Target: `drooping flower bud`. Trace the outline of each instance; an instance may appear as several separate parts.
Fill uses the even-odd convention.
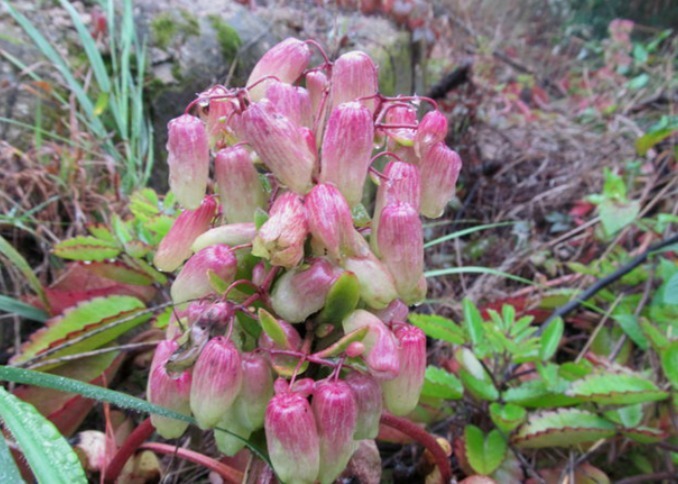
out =
[[[209,141],[210,148],[216,149],[226,145],[233,141],[235,135],[229,125],[237,106],[237,101],[230,91],[223,86],[217,85],[198,95],[202,108],[206,108],[206,113],[202,116],[205,122]]]
[[[214,245],[201,250],[188,260],[171,286],[171,297],[176,304],[193,299],[198,299],[215,292],[210,279],[210,271],[216,276],[223,280],[226,285],[234,281],[237,268],[237,259],[230,247],[223,245]]]
[[[457,153],[440,142],[433,146],[421,160],[421,181],[422,187],[421,206],[420,210],[423,215],[430,218],[436,218],[442,215],[446,206],[454,196],[457,179],[462,166],[462,162]]]
[[[251,243],[256,235],[257,231],[254,222],[248,223],[236,223],[219,226],[208,230],[195,239],[191,248],[195,253],[209,246],[223,244],[233,247],[239,245]]]
[[[303,270],[297,269],[290,270],[281,276],[276,283],[271,294],[271,304],[276,313],[288,322],[295,323],[302,322],[312,314],[318,311],[324,306],[326,295],[342,271],[326,260],[320,258],[311,260],[309,268]]]
[[[384,394],[384,401],[388,410],[395,415],[401,416],[409,414],[416,408],[424,382],[426,366],[426,337],[422,330],[409,324],[403,324],[395,329],[394,333],[400,344],[399,353],[401,368],[397,377],[391,380],[382,382],[382,387]]]
[[[311,235],[325,247],[330,257],[336,260],[341,260],[344,256],[353,254],[356,249],[356,234],[350,209],[345,199],[339,190],[332,184],[323,183],[315,186],[305,198],[305,203]]]
[[[226,412],[215,426],[214,433],[214,437],[216,446],[219,451],[224,454],[232,457],[245,447],[252,431],[245,427],[238,414],[232,406]]]
[[[384,128],[386,133],[390,140],[402,146],[410,147],[413,146],[414,140],[417,130],[418,122],[416,109],[411,106],[398,104],[389,108],[384,117],[385,121],[387,125],[396,125],[400,127],[390,127]],[[391,144],[389,148],[394,147]]]
[[[375,200],[375,206],[371,229],[371,246],[374,253],[379,257],[380,253],[377,241],[379,225],[382,210],[387,204],[397,202],[408,203],[418,211],[419,209],[421,194],[421,183],[419,170],[416,166],[409,163],[397,161],[388,162],[383,171],[384,178],[380,182]]]
[[[215,156],[215,178],[217,183],[219,196],[225,218],[229,223],[252,222],[256,209],[266,207],[267,196],[251,159],[249,152],[242,146],[235,146],[221,149]]]
[[[364,310],[356,310],[342,322],[343,328],[346,333],[365,327],[369,328],[368,333],[363,340],[366,350],[363,358],[369,368],[372,375],[380,381],[392,379],[397,376],[400,370],[400,362],[398,352],[398,344],[396,338],[387,326],[379,319],[374,315]]]
[[[270,101],[265,99],[260,102],[251,104],[247,110],[242,114],[239,124],[239,131],[243,139],[251,145],[265,164],[278,179],[282,183],[297,193],[304,194],[312,187],[311,177],[314,170],[316,161],[314,153],[310,149],[299,126],[275,110]]]
[[[330,93],[331,103],[330,113],[337,106],[342,103],[356,101],[364,97],[374,96],[378,90],[378,78],[377,69],[372,60],[367,54],[359,51],[351,51],[340,56],[334,63],[333,67]],[[359,102],[369,109],[371,113],[375,112],[377,105],[377,99],[361,99]]]
[[[267,408],[265,418],[265,429],[268,452],[273,468],[282,482],[305,484],[313,484],[318,477],[320,461],[319,449],[320,443],[315,419],[307,399],[297,393],[288,392],[275,395],[271,400]]]
[[[313,116],[310,97],[306,89],[277,81],[273,81],[268,86],[266,90],[266,97],[273,105],[278,112],[289,119],[294,124],[301,127],[311,128]]]
[[[173,223],[172,227],[160,243],[154,258],[154,264],[161,271],[170,272],[175,270],[187,259],[192,255],[191,247],[196,238],[208,229],[216,213],[217,205],[213,197],[208,196],[203,201],[199,208],[195,210],[184,210]]]
[[[448,124],[446,116],[439,111],[435,110],[424,115],[420,122],[414,138],[414,148],[415,152],[420,159],[424,157],[430,148],[439,142],[444,142],[448,128]]]
[[[312,406],[318,431],[320,446],[320,462],[319,479],[322,484],[330,484],[338,477],[345,468],[356,447],[353,435],[356,429],[358,410],[355,397],[349,385],[342,381],[327,381],[316,386],[312,401]]]
[[[422,234],[422,226],[417,211],[408,203],[391,203],[386,206],[381,213],[378,236],[377,240],[382,260],[391,273],[400,298],[409,305],[420,302],[425,297],[426,285],[422,287],[424,256]]]
[[[204,124],[199,118],[185,114],[168,122],[168,137],[167,148],[168,152],[169,178],[170,189],[175,195],[180,204],[189,209],[195,209],[199,207],[205,195],[209,166],[209,149],[208,138]]]
[[[305,209],[300,197],[292,192],[286,192],[276,199],[270,211],[270,217],[259,230],[253,242],[252,254],[269,259],[273,265],[291,268],[299,264],[304,255],[304,244],[308,231],[308,226]]]
[[[189,397],[192,377],[188,370],[176,375],[169,374],[165,367],[169,358],[179,347],[178,343],[172,340],[165,340],[160,342],[156,348],[150,368],[147,391],[147,398],[150,403],[164,407],[186,415],[190,415]],[[180,437],[188,426],[188,422],[181,421],[152,414],[151,422],[161,436],[168,439]]]
[[[391,274],[384,264],[370,252],[366,257],[355,257],[347,258],[343,261],[342,268],[355,274],[358,280],[360,287],[360,298],[370,307],[376,309],[382,309],[389,305],[398,295]]]
[[[193,372],[194,376],[190,393],[190,406],[197,421],[201,428],[210,428],[215,426],[230,408],[241,389],[243,374],[242,370],[240,353],[233,343],[224,337],[219,336],[212,339],[206,344],[196,362]]]
[[[274,46],[265,53],[253,68],[246,84],[248,86],[253,86],[249,90],[249,96],[251,100],[258,101],[263,97],[267,87],[274,79],[266,80],[260,82],[254,86],[255,83],[268,76],[273,76],[282,82],[293,84],[301,75],[307,67],[310,60],[311,53],[306,43],[294,38],[288,38]]]
[[[306,87],[308,90],[312,108],[314,122],[321,124],[317,118],[324,119],[324,115],[325,109],[323,109],[327,103],[327,97],[329,93],[327,91],[329,84],[327,77],[322,71],[316,70],[306,73]],[[320,133],[315,134],[321,134],[323,129],[319,129]]]
[[[243,426],[251,431],[257,430],[263,426],[266,407],[273,395],[273,375],[270,363],[264,355],[259,353],[243,353],[242,358],[242,368],[243,380],[240,392],[235,402],[234,407]]]
[[[320,175],[320,181],[324,183],[333,183],[344,196],[350,206],[356,206],[361,200],[365,181],[370,163],[374,140],[374,130],[371,111],[355,102],[341,104],[336,107],[330,115],[324,136],[322,148]]]
[[[346,383],[351,387],[355,396],[358,411],[356,428],[353,437],[355,440],[372,439],[376,438],[379,431],[380,418],[383,410],[382,395],[382,391],[380,386],[376,379],[369,375],[357,372],[351,372],[345,379]]]

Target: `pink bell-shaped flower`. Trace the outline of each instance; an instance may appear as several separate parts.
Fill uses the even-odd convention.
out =
[[[273,105],[278,112],[289,119],[294,124],[301,127],[312,128],[313,115],[310,97],[306,89],[277,81],[273,81],[268,85],[265,96]]]
[[[300,194],[306,193],[312,186],[311,178],[316,165],[316,155],[310,148],[301,127],[277,111],[269,100],[264,99],[260,102],[251,104],[241,117],[238,130],[242,138],[251,145],[264,163],[283,185]]]
[[[311,53],[306,43],[294,38],[287,38],[270,49],[263,55],[252,70],[247,83],[249,90],[249,97],[254,101],[258,101],[264,96],[267,87],[274,79],[261,80],[269,76],[273,76],[282,82],[293,84],[301,75],[307,67],[311,57]]]
[[[321,71],[315,70],[306,74],[306,87],[309,93],[312,109],[314,123],[319,125],[319,132],[316,132],[316,135],[321,135],[323,130],[322,123],[324,119],[324,113],[326,112],[329,82],[326,75]]]
[[[398,161],[390,161],[385,167],[383,171],[384,178],[380,182],[375,200],[375,204],[374,215],[372,220],[370,241],[373,252],[378,256],[381,254],[377,243],[380,219],[382,210],[387,204],[397,202],[408,203],[418,211],[421,197],[421,181],[418,167],[412,164]]]
[[[378,434],[381,415],[383,410],[382,391],[378,381],[372,376],[355,371],[350,373],[345,380],[347,384],[351,387],[355,396],[358,411],[357,418],[357,424],[353,436],[354,440],[371,439],[376,438]]]
[[[309,229],[313,238],[325,247],[329,256],[335,260],[341,260],[347,255],[351,255],[356,252],[357,248],[356,234],[350,209],[343,195],[334,185],[327,183],[322,183],[315,186],[304,199],[308,217]]]
[[[439,142],[444,142],[448,129],[448,122],[446,116],[439,111],[435,110],[424,115],[420,122],[416,133],[414,137],[414,148],[415,152],[420,159],[424,157],[430,148]]]
[[[180,204],[189,209],[195,209],[199,207],[205,195],[209,166],[209,149],[208,138],[204,123],[199,118],[185,114],[170,121],[168,125],[168,140],[167,144],[169,172],[169,181],[170,189],[175,195]]]
[[[457,153],[441,142],[433,145],[423,157],[420,165],[422,190],[420,211],[423,215],[429,218],[436,218],[442,215],[446,206],[455,195],[455,187],[462,165],[461,159]]]
[[[292,192],[286,192],[279,196],[275,201],[270,211],[270,216],[260,229],[253,242],[252,255],[269,259],[273,265],[291,268],[299,264],[303,257],[305,240],[308,233],[308,227],[306,211],[300,197]]]
[[[346,333],[368,326],[368,333],[363,340],[366,350],[362,356],[374,377],[381,381],[395,378],[400,370],[400,364],[397,340],[389,328],[375,315],[364,310],[356,310],[341,323]]]
[[[394,203],[386,205],[381,214],[377,241],[382,260],[391,273],[400,298],[409,305],[421,302],[425,296],[426,288],[423,272],[424,257],[422,227],[419,215],[415,209],[408,203]]]
[[[365,181],[369,168],[374,141],[374,131],[372,113],[358,102],[351,102],[338,105],[332,112],[329,118],[323,139],[321,160],[320,177],[321,182],[334,184],[344,196],[350,207],[357,205],[361,201]]]
[[[356,427],[358,416],[358,409],[353,391],[349,385],[342,381],[328,381],[316,385],[312,400],[312,407],[318,431],[320,446],[320,458],[319,479],[322,484],[331,484],[343,471],[357,446],[353,437]]]
[[[243,375],[240,352],[231,341],[221,336],[212,339],[206,344],[197,360],[193,370],[194,376],[190,392],[190,407],[197,421],[201,428],[212,428],[219,422],[231,406],[240,392]]]
[[[292,269],[281,276],[276,283],[271,294],[271,304],[276,313],[288,322],[295,323],[302,322],[312,314],[320,310],[324,306],[326,297],[330,289],[342,271],[325,259],[319,258],[310,261],[310,266],[305,269]]]
[[[282,392],[273,397],[267,407],[264,425],[269,456],[273,467],[280,480],[287,483],[310,484],[314,483],[318,477],[320,462],[320,442],[314,414],[306,398],[296,392]]]
[[[345,270],[354,273],[358,280],[360,288],[360,298],[371,308],[378,309],[382,309],[386,307],[399,296],[395,286],[393,278],[387,267],[369,251],[365,257],[348,257],[343,261],[342,266]]]
[[[214,245],[201,250],[190,258],[184,266],[171,286],[171,297],[176,304],[194,299],[199,299],[215,292],[210,279],[210,271],[226,284],[233,283],[237,269],[237,259],[230,247],[223,245]]]
[[[267,196],[251,159],[250,154],[243,146],[235,146],[222,149],[215,156],[215,178],[217,183],[219,196],[225,218],[230,223],[253,222],[255,210],[265,208],[268,201]]]
[[[202,117],[205,123],[209,141],[209,145],[211,149],[218,149],[228,144],[231,144],[235,139],[235,135],[230,124],[238,105],[236,98],[230,91],[223,86],[217,85],[200,94],[199,93],[200,105],[206,111]]]
[[[360,99],[376,95],[378,91],[378,76],[377,69],[369,55],[359,51],[352,51],[342,55],[335,61],[332,69],[331,88],[330,92],[331,106],[330,112],[339,105],[346,102],[358,101],[374,113],[378,104],[376,98],[366,99]]]
[[[216,214],[217,205],[214,197],[208,196],[203,201],[199,208],[195,210],[184,210],[177,218],[169,231],[161,241],[154,257],[154,264],[161,271],[170,272],[175,270],[187,259],[193,254],[191,247],[197,237],[207,230]]]
[[[399,343],[399,355],[401,366],[400,372],[396,378],[381,383],[386,407],[392,414],[400,416],[407,415],[415,409],[419,399],[424,382],[426,366],[426,337],[422,330],[409,324],[402,324],[395,329],[394,333]]]
[[[176,375],[168,373],[165,366],[169,358],[180,347],[174,340],[165,340],[160,342],[156,348],[150,368],[147,390],[147,397],[149,402],[183,414],[190,415],[190,409],[189,400],[192,377],[188,370]],[[189,423],[157,415],[151,413],[151,422],[161,436],[168,439],[180,437],[184,433]]]

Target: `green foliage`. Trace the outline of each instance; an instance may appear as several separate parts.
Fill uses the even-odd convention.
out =
[[[464,439],[466,456],[471,466],[478,474],[485,475],[490,475],[500,466],[506,455],[508,447],[505,438],[495,429],[485,436],[480,428],[473,425],[466,425],[464,433]]]
[[[22,401],[8,392],[0,386],[0,420],[11,434],[30,466],[38,482],[45,483],[50,482],[67,484],[74,483],[86,483],[87,479],[78,457],[64,438],[50,421],[46,419],[31,405]],[[0,473],[5,472],[17,475],[16,468],[11,461],[8,468],[2,464]],[[0,463],[7,460],[7,453],[0,447]],[[13,479],[2,482],[22,482]],[[2,447],[6,448],[3,442]]]
[[[64,79],[67,89],[75,97],[78,107],[76,115],[82,124],[98,142],[108,156],[115,160],[122,174],[123,187],[127,193],[144,186],[149,179],[153,162],[152,128],[146,116],[144,100],[144,80],[146,64],[146,50],[138,38],[134,25],[132,0],[122,1],[122,13],[117,13],[114,0],[99,0],[106,16],[108,31],[104,39],[109,57],[105,59],[90,32],[69,0],[60,0],[61,6],[68,12],[94,78],[94,82],[86,82],[32,22],[10,4],[3,0],[6,10],[28,35],[35,46]],[[69,105],[68,99],[56,90],[51,90],[51,96],[64,107]],[[5,55],[10,62],[21,69],[27,68],[18,59]],[[38,81],[45,81],[32,72],[31,77]]]
[[[242,43],[242,42],[237,31],[217,15],[208,15],[208,19],[212,27],[216,32],[222,55],[224,59],[231,61],[234,59]]]

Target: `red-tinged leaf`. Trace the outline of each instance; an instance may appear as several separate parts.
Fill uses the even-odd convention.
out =
[[[629,373],[597,372],[582,379],[572,382],[566,394],[570,396],[577,397],[587,401],[608,405],[631,405],[639,403],[662,400],[668,398],[669,394],[661,390],[650,380],[646,377]]]
[[[87,228],[91,235],[98,239],[104,240],[106,241],[115,243],[117,241],[114,235],[109,228],[102,224],[91,224]]]
[[[39,412],[52,421],[63,435],[70,436],[75,432],[96,402],[76,394],[62,392],[42,387],[30,386],[20,386],[15,389],[14,394],[23,400],[34,405]],[[104,386],[114,378],[123,360],[123,356],[116,352],[110,352],[68,363],[49,372],[61,376],[73,378],[96,385]]]
[[[576,409],[562,409],[558,411],[547,411],[531,415],[526,423],[517,429],[511,440],[512,444],[519,448],[567,447],[611,437],[616,434],[616,425],[592,413]]]
[[[153,279],[150,275],[131,266],[121,261],[107,261],[105,262],[93,262],[85,265],[85,270],[103,278],[112,280],[120,283],[134,285],[140,285],[144,286],[153,284]]]
[[[139,240],[132,240],[125,243],[124,246],[125,252],[129,255],[136,258],[141,258],[145,256],[151,252],[152,246],[143,242]]]
[[[108,296],[83,302],[67,310],[60,316],[55,317],[49,320],[44,328],[32,334],[30,339],[22,345],[19,353],[12,358],[12,363],[16,364],[28,361],[47,350],[74,338],[92,334],[79,342],[55,352],[49,358],[78,353],[98,348],[108,343],[127,331],[149,319],[152,314],[144,311],[146,305],[137,298],[126,296]],[[95,333],[93,332],[107,325],[112,325],[108,329]]]
[[[668,437],[667,433],[661,430],[643,426],[633,428],[626,428],[621,431],[622,435],[641,444],[648,444],[660,442]]]
[[[100,261],[113,258],[119,254],[121,250],[117,243],[110,241],[87,236],[82,236],[62,241],[55,246],[53,250],[54,254],[62,258],[74,260],[89,261]]]

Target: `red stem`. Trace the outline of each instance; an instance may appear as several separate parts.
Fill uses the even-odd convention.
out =
[[[238,484],[242,482],[244,475],[243,473],[212,458],[191,450],[179,447],[173,445],[155,442],[148,442],[143,444],[138,448],[141,450],[150,450],[157,453],[172,455],[176,455],[181,458],[205,467],[217,473],[228,483]]]
[[[441,483],[445,484],[451,481],[452,475],[449,459],[444,450],[433,436],[418,426],[408,420],[388,414],[382,414],[380,421],[382,424],[397,430],[407,435],[420,443],[430,451],[434,458],[441,475]]]
[[[146,440],[153,434],[154,428],[151,423],[150,418],[147,418],[139,425],[133,431],[118,450],[113,458],[105,469],[103,476],[103,481],[108,484],[112,484],[116,481],[126,462],[143,443]]]

